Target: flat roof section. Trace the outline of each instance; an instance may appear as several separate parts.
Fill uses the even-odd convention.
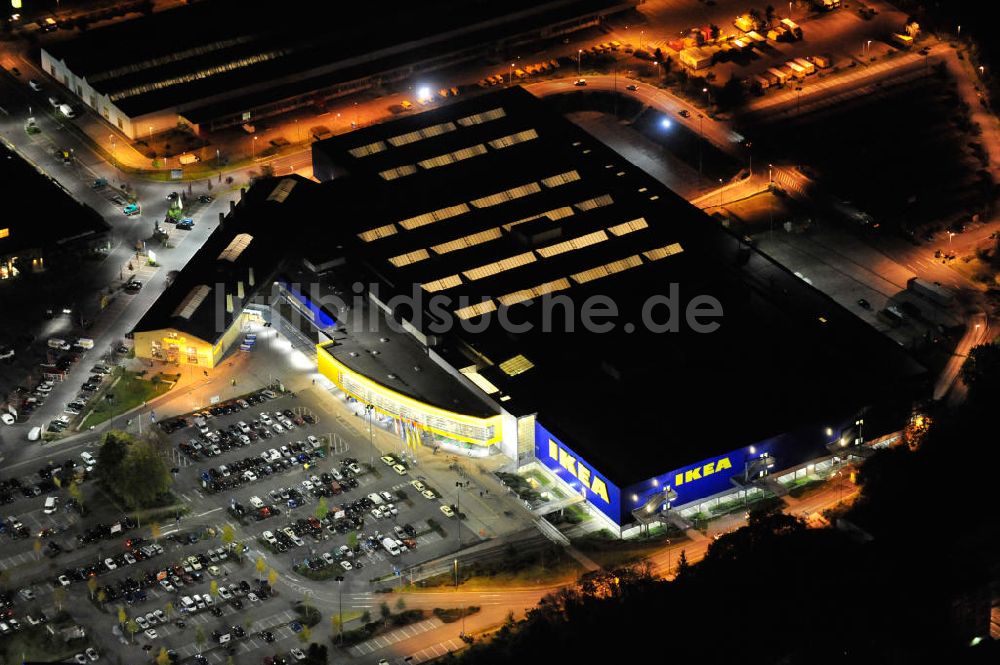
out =
[[[408,334],[391,330],[382,311],[367,304],[359,311],[353,308],[347,315],[341,314],[339,321],[348,332],[338,333],[334,341],[324,347],[328,353],[350,369],[391,390],[432,406],[465,415],[486,418],[499,414],[499,408],[490,400],[467,387],[428,356],[427,349]],[[362,315],[366,321],[373,315],[379,319],[375,330],[357,330],[352,321]]]
[[[71,40],[52,40],[42,44],[46,51],[99,91],[110,96],[118,107],[132,117],[169,108],[191,109],[188,120],[199,122],[396,68],[407,62],[417,62],[542,28],[588,14],[621,11],[635,4],[634,0],[509,0],[499,5],[442,0],[431,0],[417,4],[395,3],[390,7],[360,3],[301,3],[276,10],[233,0],[215,0],[186,5],[85,32]]]
[[[307,215],[312,183],[299,176],[262,179],[247,191],[243,199],[222,225],[218,226],[136,325],[133,330],[143,332],[166,329],[175,329],[214,344],[242,312],[242,307],[264,289],[270,289],[275,275],[290,251],[291,241],[286,230],[274,220]],[[227,295],[233,298],[233,312],[227,311]],[[200,223],[213,223],[207,219]]]

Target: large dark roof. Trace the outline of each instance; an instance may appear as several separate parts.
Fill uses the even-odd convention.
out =
[[[615,333],[587,333],[543,332],[543,303],[513,305],[509,318],[536,324],[532,332],[511,334],[500,329],[495,313],[486,331],[445,334],[439,351],[456,367],[490,363],[479,372],[500,390],[492,396],[513,414],[538,413],[539,421],[621,485],[816,422],[830,422],[908,386],[923,370],[897,345],[767,257],[750,250],[701,212],[523,90],[514,88],[314,144],[314,163],[321,178],[340,175],[339,188],[354,190],[355,208],[340,208],[343,220],[355,220],[355,235],[347,253],[385,290],[408,294],[413,284],[433,284],[434,295],[450,297],[449,312],[489,299],[488,310],[524,296],[523,291],[544,285],[571,299],[578,309],[591,295],[607,295],[619,309]],[[711,295],[723,303],[719,331],[701,335],[681,321],[679,333],[642,333],[641,311],[650,297],[669,294],[675,284],[682,306],[698,295]],[[635,266],[597,280],[588,269],[628,260]],[[521,257],[521,264],[487,276],[479,268],[506,257]],[[534,366],[513,376],[500,368],[501,363],[523,355]],[[431,160],[446,154],[464,158],[445,166]],[[513,134],[525,140],[501,149]],[[670,248],[663,259],[651,260],[661,248]],[[636,332],[623,332],[624,322],[635,323]],[[484,199],[504,191],[507,201]]]
[[[374,330],[352,337],[352,316],[329,310],[338,323],[339,357],[373,379],[431,403],[469,406],[462,391],[477,390],[514,415],[538,414],[539,422],[620,486],[774,436],[836,421],[867,405],[909,395],[924,371],[897,345],[761,253],[749,249],[711,219],[521,88],[484,95],[314,144],[314,171],[324,184],[301,182],[285,204],[267,203],[274,180],[253,187],[234,219],[275,239],[256,260],[275,268],[283,257],[305,258],[304,266],[318,266],[323,287],[348,299],[356,281],[376,289],[381,302],[416,292],[423,297],[416,309],[394,304],[393,318],[413,321],[438,355],[456,369],[478,368],[480,378],[463,381],[439,371],[421,372],[434,362],[413,337]],[[217,232],[147,317],[159,327],[192,287],[217,271],[216,257],[234,231]],[[641,326],[643,307],[653,297],[670,295],[676,286],[681,309],[680,331],[653,334]],[[683,318],[684,307],[696,296],[713,296],[724,308],[717,332],[697,333]],[[583,304],[599,294],[618,308],[613,333],[582,331],[579,319]],[[513,322],[534,324],[530,331],[504,331],[493,311],[486,326],[478,314],[461,319],[462,309],[483,302],[506,313]],[[574,332],[566,332],[562,307],[547,308],[544,290],[569,298],[577,313]],[[393,349],[373,362],[363,354],[382,345]],[[654,316],[659,323],[667,317],[662,306]],[[432,295],[449,301],[432,305]],[[310,279],[294,272],[293,281]]]
[[[501,3],[451,0],[429,0],[419,3],[299,3],[275,9],[251,6],[240,0],[215,0],[183,6],[86,32],[73,39],[44,44],[47,51],[115,102],[126,113],[133,116],[179,106],[194,123],[391,69],[531,31],[588,13],[629,6],[628,0],[507,0]],[[316,72],[311,71],[338,62],[336,71]],[[373,52],[386,56],[368,61]]]
[[[9,256],[25,250],[54,248],[64,244],[98,236],[111,228],[98,212],[75,199],[57,182],[39,170],[0,142],[0,179],[7,191],[16,192],[17,200],[31,204],[31,211],[11,209],[0,220],[0,229],[6,230],[4,237],[0,237],[0,256]]]
[[[244,303],[253,299],[263,289],[269,289],[287,252],[292,238],[281,220],[306,218],[309,208],[304,203],[310,193],[309,182],[298,175],[277,179],[264,179],[248,190],[244,198],[227,218],[225,224],[218,226],[134,328],[136,333],[173,328],[212,343],[218,341],[240,312],[239,283],[243,284]],[[227,311],[227,294],[234,297],[233,312]],[[213,219],[198,223],[215,223]]]

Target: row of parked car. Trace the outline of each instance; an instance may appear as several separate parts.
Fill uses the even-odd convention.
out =
[[[84,582],[92,577],[96,577],[156,556],[163,555],[163,547],[155,543],[145,544],[141,538],[130,539],[131,546],[127,548],[125,552],[114,556],[110,556],[101,561],[62,571],[53,582],[53,587],[67,587],[77,582]],[[113,597],[109,594],[109,600]],[[116,535],[121,532],[115,532]]]
[[[306,442],[295,442],[282,446],[282,451],[274,449],[240,459],[203,471],[201,477],[203,487],[211,493],[235,489],[247,484],[259,481],[262,477],[288,470],[298,465],[306,464],[315,459],[325,458],[325,453],[322,448],[310,450],[311,445]],[[279,453],[276,457],[271,451]]]
[[[186,427],[192,426],[195,418],[201,418],[205,420],[235,413],[265,402],[278,396],[275,392],[269,389],[264,389],[247,394],[241,397],[214,405],[201,411],[164,420],[158,424],[165,433],[170,434]]]

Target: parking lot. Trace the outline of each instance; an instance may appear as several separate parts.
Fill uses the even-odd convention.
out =
[[[260,656],[289,650],[298,640],[280,645],[295,634],[288,602],[307,593],[319,599],[330,598],[337,589],[336,578],[343,578],[345,600],[355,607],[372,608],[372,580],[391,579],[397,571],[456,550],[460,520],[441,511],[447,503],[432,483],[401,459],[381,453],[366,441],[348,440],[323,407],[296,396],[262,390],[160,422],[168,454],[176,472],[175,493],[189,504],[190,514],[210,535],[206,541],[167,543],[167,560],[155,562],[174,586],[173,591],[157,580],[126,605],[144,616],[169,602],[179,609],[185,596],[207,596],[214,579],[221,588],[213,606],[186,614],[184,629],[172,623],[158,625],[155,639],[137,633],[136,639],[175,650],[181,659],[201,652],[209,662],[220,662],[230,655],[260,650]],[[249,579],[256,590],[258,577],[269,578],[273,569],[278,598],[248,604],[245,598],[225,598],[223,589],[235,578]],[[246,547],[242,563],[198,560],[201,570],[185,570],[206,547],[219,547],[221,534],[231,528],[236,543]],[[245,626],[245,637],[229,637],[233,645],[223,648],[210,634],[226,624]],[[204,624],[209,640],[199,647],[190,627]],[[119,570],[103,573],[117,584],[128,577]],[[265,573],[258,574],[257,559],[262,560]],[[465,528],[464,542],[476,540]],[[143,579],[160,572],[144,569]],[[273,643],[263,638],[265,632],[273,633]],[[178,536],[166,529],[167,539]]]

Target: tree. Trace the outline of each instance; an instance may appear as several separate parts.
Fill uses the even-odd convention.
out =
[[[763,22],[763,18],[760,11],[756,8],[752,8],[748,11],[748,15],[753,23],[755,30],[761,30]]]
[[[224,544],[229,545],[235,541],[236,535],[235,531],[233,527],[227,523],[223,528],[222,533],[221,539]]]
[[[132,641],[134,641],[134,636],[140,629],[137,623],[133,619],[129,619],[126,624],[126,630],[129,634]]]
[[[402,612],[406,608],[406,604],[404,599],[401,595],[395,604],[396,611]]]
[[[677,564],[675,578],[680,579],[690,574],[690,564],[686,556],[686,550],[682,549]]]
[[[217,581],[213,579],[210,584],[210,590],[209,588],[210,595],[214,598],[218,597],[219,590],[219,586]]]
[[[362,613],[360,618],[362,623],[365,624],[370,623],[372,619],[370,611],[366,609]]]
[[[62,488],[62,480],[60,474],[52,474],[51,479],[56,488]]]
[[[767,27],[769,27],[773,24],[775,17],[776,12],[774,6],[769,4],[765,9],[765,16],[767,24]]]
[[[305,643],[309,642],[311,635],[311,630],[309,626],[303,625],[302,629],[299,633],[298,637],[301,642]]]
[[[69,484],[67,489],[70,496],[73,499],[82,506],[83,504],[82,493],[79,482],[73,482]]]
[[[164,608],[164,612],[168,619],[172,619],[175,613],[175,608],[172,602],[167,602]]]
[[[261,555],[256,561],[255,567],[258,574],[259,579],[263,579],[263,575],[267,569],[267,565],[263,557]]]
[[[392,613],[390,608],[388,604],[383,601],[379,607],[380,615],[386,625]]]
[[[152,445],[147,442],[138,441],[132,444],[118,474],[114,489],[130,508],[148,507],[154,505],[161,496],[169,491],[172,484],[172,476],[163,459]]]
[[[156,665],[170,665],[171,661],[169,656],[168,651],[165,647],[161,647],[161,648],[156,658]]]
[[[195,641],[199,648],[199,650],[204,647],[206,641],[206,637],[203,629],[200,625],[195,627]]]
[[[53,601],[59,611],[63,610],[62,609],[62,604],[65,598],[66,592],[64,587],[60,586],[53,589]]]
[[[710,37],[713,41],[718,39],[720,35],[720,27],[715,24],[710,24],[709,31]]]
[[[328,650],[326,645],[313,642],[308,647],[306,655],[306,665],[327,665],[328,661]]]
[[[42,544],[40,539],[36,539],[33,545],[33,549],[36,557],[40,558],[42,550]]]
[[[157,541],[161,536],[162,530],[159,524],[155,522],[150,525],[150,533],[152,540]]]
[[[124,432],[111,430],[104,437],[97,457],[96,474],[107,482],[115,483],[132,442],[132,438]]]
[[[966,360],[961,367],[960,376],[969,389],[971,397],[975,399],[982,398],[991,399],[1000,394],[1000,345],[989,343],[976,346],[971,349]]]
[[[325,497],[320,497],[315,510],[314,515],[317,519],[321,520],[325,518],[329,512],[329,508]]]
[[[356,531],[352,531],[348,533],[347,541],[347,545],[351,550],[355,550],[358,545],[358,537]]]
[[[123,606],[118,606],[118,623],[121,625],[125,624],[128,620],[128,618],[125,610]]]
[[[92,576],[87,578],[87,587],[90,593],[91,599],[93,599],[97,590],[98,586],[97,580],[95,576]]]
[[[276,582],[279,575],[277,571],[273,568],[270,568],[268,572],[268,582],[272,587]]]
[[[104,604],[107,600],[107,595],[103,588],[97,591],[97,599],[99,603]]]

